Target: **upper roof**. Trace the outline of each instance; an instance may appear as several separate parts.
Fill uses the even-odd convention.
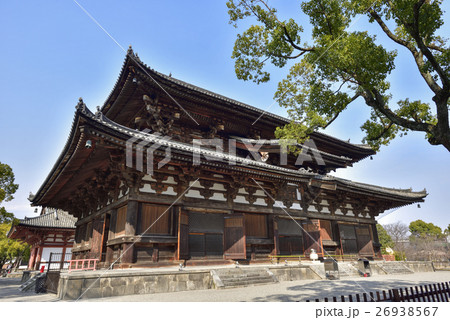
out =
[[[119,114],[123,115],[125,110],[123,110],[123,102],[131,99],[135,85],[136,74],[139,74],[147,79],[148,83],[159,89],[174,96],[178,93],[183,93],[176,99],[201,99],[204,103],[208,102],[212,104],[213,108],[222,110],[227,113],[236,113],[240,115],[236,120],[241,119],[243,114],[249,119],[250,123],[255,123],[254,120],[259,119],[257,123],[253,127],[259,126],[264,128],[271,127],[272,133],[276,127],[283,126],[291,122],[289,119],[224,96],[175,78],[170,75],[166,75],[151,68],[141,61],[139,57],[133,51],[130,46],[119,76],[113,89],[100,110],[110,119],[118,123],[122,123],[118,117]],[[365,144],[354,144],[320,132],[314,132],[309,135],[315,142],[319,150],[339,156],[351,158],[353,162],[359,161],[371,155],[375,154],[375,151]],[[182,109],[189,109],[184,104]]]

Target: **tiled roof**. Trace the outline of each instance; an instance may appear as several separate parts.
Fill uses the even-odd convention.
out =
[[[60,210],[55,211],[38,216],[21,219],[18,225],[21,226],[39,227],[50,228],[56,228],[75,229],[75,223],[78,219],[64,211]]]
[[[358,190],[358,189],[381,194],[394,196],[394,195],[420,201],[427,195],[426,190],[420,191],[412,191],[412,189],[402,189],[388,188],[379,186],[356,182],[349,180],[340,178],[330,175],[319,175],[309,170],[302,168],[295,170],[270,164],[263,162],[206,149],[200,149],[196,148],[192,145],[176,141],[165,139],[158,135],[132,129],[116,123],[109,119],[100,112],[98,112],[94,115],[86,106],[83,102],[77,106],[77,110],[92,120],[102,125],[110,128],[117,132],[121,132],[122,134],[155,144],[193,153],[198,152],[210,158],[214,158],[221,159],[235,163],[238,166],[249,166],[263,168],[277,172],[291,174],[300,177],[335,182],[343,186]]]
[[[116,83],[101,110],[104,112],[108,105],[108,103],[114,91],[119,84],[121,76],[125,73],[126,67],[128,66],[127,62],[131,61],[139,65],[148,77],[157,76],[172,84],[171,86],[176,85],[210,97],[217,100],[229,103],[232,105],[242,109],[254,112],[285,123],[286,124],[291,122],[291,120],[282,116],[275,114],[236,100],[211,91],[173,77],[160,72],[153,69],[143,62],[140,59],[130,46],[125,59],[118,79]],[[332,140],[341,142],[353,147],[359,148],[362,150],[370,151],[373,155],[375,153],[368,144],[353,144],[349,142],[321,132],[313,132],[312,135],[320,135]]]

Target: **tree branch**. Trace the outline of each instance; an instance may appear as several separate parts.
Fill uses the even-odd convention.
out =
[[[430,73],[423,71],[424,62],[423,57],[421,53],[417,51],[416,47],[411,43],[397,37],[387,26],[378,14],[372,9],[370,9],[369,13],[373,19],[377,22],[385,34],[391,39],[395,42],[407,48],[412,54],[414,58],[419,69],[419,71],[422,76],[427,84],[434,93],[436,93],[441,89],[437,83],[434,80]],[[407,27],[408,25],[405,21],[401,20],[403,24]]]
[[[334,116],[323,128],[324,129],[325,129],[330,125],[337,119],[340,114],[345,108],[344,107],[341,111],[337,112]],[[361,95],[362,94],[359,93],[355,94],[347,105],[356,100],[357,98],[361,96]]]
[[[282,26],[286,37],[285,40],[287,40],[295,49],[306,52],[310,51],[314,51],[315,49],[314,47],[310,48],[305,48],[301,47],[296,44],[295,43],[289,34],[287,29],[285,25],[283,23]]]
[[[367,140],[374,141],[379,139],[391,128],[394,123],[391,121],[387,127],[385,126],[382,132],[377,136],[369,139],[368,137]]]
[[[419,0],[414,6],[414,21],[412,30],[411,34],[416,42],[420,50],[423,54],[428,60],[433,68],[439,76],[443,84],[444,88],[450,89],[450,81],[448,77],[442,69],[438,62],[436,60],[434,56],[429,49],[424,43],[422,38],[420,35],[419,24],[419,20],[420,10],[422,6],[425,2],[425,0]]]
[[[438,51],[442,53],[445,51],[444,48],[443,48],[432,43],[431,44],[427,44],[426,46],[431,49],[434,50]]]
[[[391,39],[397,43],[405,47],[411,51],[412,52],[416,51],[414,46],[410,43],[396,36],[388,27],[377,13],[371,8],[370,10],[369,8],[369,13],[373,19],[377,22],[386,35]]]
[[[324,9],[322,1],[319,0],[319,5],[322,10],[322,12],[325,18],[330,34],[331,35],[333,35],[331,24],[327,15],[326,12],[325,7]]]
[[[373,108],[381,113],[393,123],[411,130],[432,133],[435,126],[431,124],[423,123],[418,123],[401,117],[396,114],[390,109],[386,105],[383,96],[379,93],[377,89],[373,89],[369,90],[364,88],[364,93],[362,94],[365,99],[367,104]]]

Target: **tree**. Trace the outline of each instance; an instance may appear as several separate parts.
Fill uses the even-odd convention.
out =
[[[411,245],[415,248],[415,256],[426,259],[433,260],[440,259],[440,257],[446,255],[446,249],[443,240],[444,236],[440,227],[437,226],[432,223],[427,223],[422,220],[417,220],[410,223],[409,228],[411,233],[410,240]]]
[[[12,224],[5,223],[1,223],[0,226],[0,268],[6,263],[15,261],[17,266],[20,262],[20,261],[28,259],[30,255],[30,246],[24,242],[7,238],[7,232],[11,229]]]
[[[442,229],[438,226],[437,226],[432,223],[427,223],[422,220],[417,220],[410,223],[409,227],[412,237],[419,238],[430,238],[434,240],[435,240],[439,239],[443,237]]]
[[[311,44],[301,43],[304,36],[303,27],[293,19],[280,20],[276,9],[270,6],[267,0],[229,0],[227,4],[230,21],[236,28],[239,21],[251,17],[256,23],[237,36],[232,56],[235,61],[236,76],[243,80],[251,80],[259,84],[270,80],[270,72],[265,68],[268,63],[283,69],[290,60],[294,62],[286,78],[279,83],[275,98],[281,106],[286,108],[292,121],[287,125],[277,129],[275,134],[279,138],[296,139],[300,142],[304,141],[312,131],[327,127],[354,101],[361,98],[371,110],[371,117],[360,127],[365,133],[364,141],[377,150],[397,136],[412,130],[424,133],[431,145],[442,145],[450,152],[449,104],[450,92],[450,51],[447,40],[438,35],[438,31],[443,24],[442,0],[313,0],[301,2],[301,9],[307,15],[312,26]],[[369,22],[377,25],[381,31],[402,50],[407,50],[411,56],[411,61],[433,95],[432,101],[410,100],[406,97],[395,104],[391,102],[390,85],[386,77],[395,69],[396,51],[389,51],[377,42],[376,36],[364,31],[348,31],[349,24],[361,15],[366,16]]]
[[[450,236],[450,223],[444,231],[444,233],[446,236]]]
[[[15,219],[13,213],[8,212],[4,207],[0,207],[0,269],[6,262],[15,260],[17,263],[24,258],[27,259],[29,255],[30,251],[29,245],[20,241],[9,239],[7,237],[7,233],[13,224],[17,222],[17,219]],[[17,191],[18,185],[14,183],[15,177],[13,172],[10,166],[0,162],[0,204],[4,201],[11,201],[13,198],[13,194]]]
[[[395,244],[402,242],[407,239],[407,235],[409,231],[409,229],[407,225],[399,221],[394,223],[384,225],[384,227],[386,231],[391,237]]]
[[[18,190],[18,185],[14,183],[15,178],[12,170],[10,166],[6,164],[0,163],[0,205],[4,201],[11,201],[13,198],[13,194]],[[7,223],[12,222],[14,218],[13,214],[8,212],[4,207],[0,207],[0,223]]]
[[[400,221],[394,223],[383,225],[387,233],[392,239],[394,243],[394,249],[396,253],[396,257],[399,257],[400,260],[404,260],[407,255],[408,247],[406,243],[407,239],[408,239],[407,235],[409,231],[408,226]]]
[[[378,224],[376,226],[380,243],[381,245],[381,250],[383,254],[386,254],[386,248],[394,248],[395,243],[394,242],[391,237],[386,231],[383,227],[382,225]]]

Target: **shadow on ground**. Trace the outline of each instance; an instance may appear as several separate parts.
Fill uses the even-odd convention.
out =
[[[356,278],[358,279],[338,280],[321,280],[306,284],[287,287],[288,292],[290,293],[269,295],[264,297],[257,297],[252,300],[256,302],[265,301],[294,302],[309,300],[328,298],[330,300],[334,297],[340,299],[341,295],[345,296],[347,301],[349,295],[359,294],[380,291],[380,295],[383,290],[387,291],[388,289],[411,287],[435,283],[434,281],[419,281],[397,280],[383,280],[375,281],[370,278]]]

